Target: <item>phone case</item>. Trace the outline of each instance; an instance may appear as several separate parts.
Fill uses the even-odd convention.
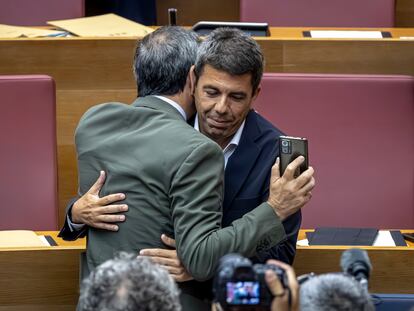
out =
[[[305,160],[295,173],[295,178],[303,172],[308,169],[309,164],[308,155],[308,139],[304,138],[285,136],[280,136],[279,146],[280,160],[280,169],[281,177],[285,171],[287,166],[296,158],[301,155],[305,157]]]

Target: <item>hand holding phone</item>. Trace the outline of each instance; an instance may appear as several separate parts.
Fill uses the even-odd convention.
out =
[[[288,165],[294,160],[298,157],[302,155],[305,159],[305,160],[298,168],[294,175],[295,178],[301,174],[308,169],[309,164],[308,157],[308,140],[305,138],[294,137],[288,136],[280,136],[279,148],[280,160],[280,175],[283,175]]]

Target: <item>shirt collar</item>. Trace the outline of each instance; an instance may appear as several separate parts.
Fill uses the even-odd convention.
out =
[[[184,119],[185,120],[187,120],[187,118],[186,114],[184,110],[179,104],[172,100],[166,97],[158,95],[156,95],[154,96],[166,102],[175,108],[181,115]]]
[[[231,140],[223,150],[223,152],[227,152],[225,151],[229,149],[228,148],[232,146],[236,147],[239,145],[243,131],[245,124],[245,119],[236,132],[233,136]],[[198,119],[198,114],[196,114],[194,124],[194,129],[200,132]]]

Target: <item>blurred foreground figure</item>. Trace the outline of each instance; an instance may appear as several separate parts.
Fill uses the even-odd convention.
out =
[[[139,310],[154,311],[177,311],[182,310],[179,301],[179,293],[175,283],[166,270],[142,257],[138,258],[132,254],[122,253],[117,257],[107,261],[99,266],[83,281],[79,300],[78,311],[135,311]]]
[[[301,285],[300,290],[300,311],[326,311],[330,310],[341,311],[371,311],[375,310],[373,303],[367,289],[351,276],[339,273],[333,273],[329,274],[324,274],[313,277]]]

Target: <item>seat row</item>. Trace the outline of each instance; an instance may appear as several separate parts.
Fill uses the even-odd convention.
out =
[[[267,73],[263,76],[261,93],[255,103],[255,109],[284,132],[292,136],[306,136],[309,141],[309,162],[316,168],[318,182],[309,205],[305,208],[302,227],[309,228],[320,226],[346,226],[392,228],[414,228],[414,77],[408,76],[317,74],[289,74]],[[36,75],[22,76],[0,76],[2,123],[0,134],[0,194],[2,201],[0,212],[0,230],[11,229],[56,230],[58,226],[56,144],[55,87],[52,77]]]

